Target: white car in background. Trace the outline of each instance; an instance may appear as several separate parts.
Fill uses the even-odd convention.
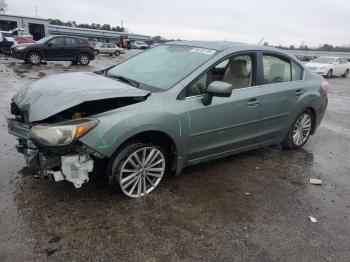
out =
[[[95,52],[97,55],[100,54],[109,54],[111,57],[114,53],[115,56],[120,56],[118,55],[123,54],[125,53],[125,49],[119,47],[113,44],[109,43],[102,43],[100,44],[96,44],[95,48]]]
[[[325,77],[330,78],[333,76],[340,76],[347,77],[349,73],[350,68],[349,64],[345,58],[337,57],[323,57],[321,56],[306,64],[306,67],[312,71],[313,73],[325,76]]]

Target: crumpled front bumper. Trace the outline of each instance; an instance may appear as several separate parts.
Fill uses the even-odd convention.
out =
[[[76,188],[80,188],[85,183],[89,182],[89,173],[93,171],[94,162],[89,153],[82,147],[76,148],[80,150],[72,150],[72,149],[65,151],[61,149],[55,152],[55,149],[47,150],[42,149],[35,144],[31,139],[30,132],[31,125],[14,119],[7,119],[8,127],[8,132],[18,138],[18,143],[16,146],[18,152],[23,154],[26,161],[27,166],[34,171],[36,176],[42,177],[53,176],[56,181],[66,180],[73,183]]]

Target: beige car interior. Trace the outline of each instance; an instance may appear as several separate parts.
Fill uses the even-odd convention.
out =
[[[210,83],[217,80],[226,82],[232,84],[234,89],[237,89],[252,86],[252,72],[251,74],[252,66],[251,57],[247,55],[245,56],[237,56],[224,61],[217,66],[218,67],[222,68],[223,72],[220,76],[216,75],[214,77],[212,70],[210,70],[196,81],[190,88],[189,96],[199,95],[204,94],[207,87]],[[222,67],[223,64],[225,68]]]

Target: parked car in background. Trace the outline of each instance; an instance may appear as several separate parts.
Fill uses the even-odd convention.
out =
[[[347,77],[349,73],[350,68],[349,64],[345,58],[339,57],[330,57],[322,56],[317,58],[306,64],[306,67],[310,69],[313,73],[321,75],[330,78],[333,76],[340,76]]]
[[[11,32],[5,31],[0,31],[0,52],[8,54],[11,53],[11,48],[16,42]]]
[[[113,44],[109,43],[102,43],[100,44],[95,46],[95,53],[98,54],[106,54],[118,56],[125,53],[125,49],[119,47]]]
[[[89,43],[87,39],[77,37],[65,36],[50,36],[42,39],[33,44],[21,44],[13,46],[11,50],[13,57],[24,60],[32,64],[40,64],[42,60],[51,61],[70,61],[75,64],[77,63],[81,65],[87,65],[95,58],[93,46]]]
[[[52,174],[56,181],[66,180],[71,182],[78,188],[89,181],[89,172],[100,170],[107,174],[110,185],[130,197],[142,197],[152,192],[160,183],[165,173],[178,174],[186,166],[281,142],[285,148],[297,149],[303,147],[319,125],[326,111],[328,84],[321,76],[313,74],[295,58],[278,49],[262,46],[238,44],[227,42],[202,42],[178,41],[160,45],[107,69],[91,73],[82,72],[52,75],[32,83],[13,97],[11,105],[12,118],[8,120],[8,131],[18,138],[18,151],[24,154],[28,164],[41,175]]]
[[[130,46],[131,49],[147,49],[149,48],[149,44],[148,46],[144,41],[131,41]]]
[[[35,42],[32,35],[29,33],[27,32],[23,32],[19,35],[15,35],[14,38],[17,43],[18,44],[35,43]]]

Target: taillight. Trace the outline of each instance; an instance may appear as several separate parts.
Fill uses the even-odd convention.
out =
[[[327,81],[323,81],[322,85],[321,86],[321,87],[324,91],[326,94],[327,96],[329,89],[329,83]]]

